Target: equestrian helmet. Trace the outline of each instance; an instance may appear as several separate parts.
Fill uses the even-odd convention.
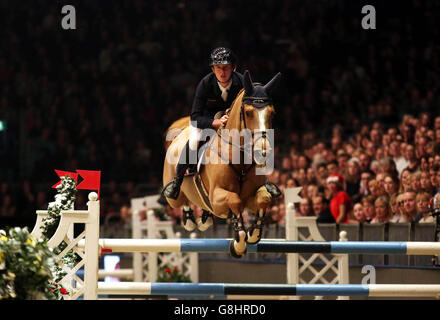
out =
[[[220,65],[229,64],[233,66],[235,66],[237,61],[237,59],[235,55],[230,49],[223,47],[220,47],[216,48],[211,52],[209,62],[209,66]]]

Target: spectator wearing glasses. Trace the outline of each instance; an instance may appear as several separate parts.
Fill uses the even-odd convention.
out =
[[[404,202],[403,198],[404,194],[402,193],[398,193],[396,197],[396,204],[393,217],[391,218],[390,222],[391,222],[395,223],[402,222],[404,218],[402,217],[404,208]]]

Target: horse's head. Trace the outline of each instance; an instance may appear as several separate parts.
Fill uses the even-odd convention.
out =
[[[244,94],[242,100],[242,118],[244,121],[245,128],[251,131],[253,139],[253,149],[254,159],[257,165],[261,165],[265,163],[268,154],[272,153],[273,147],[273,137],[272,124],[272,118],[275,111],[273,104],[272,97],[274,91],[281,77],[281,73],[276,74],[266,85],[252,82],[249,71],[245,71],[244,76]]]

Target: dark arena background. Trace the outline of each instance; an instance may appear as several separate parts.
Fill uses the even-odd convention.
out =
[[[275,169],[268,178],[282,189],[303,186],[297,214],[307,216],[320,215],[314,208],[317,195],[323,203],[330,203],[332,195],[326,182],[328,175],[336,173],[343,177],[343,187],[349,197],[347,224],[360,224],[358,240],[362,240],[365,225],[400,221],[410,224],[409,240],[414,240],[417,225],[423,222],[434,223],[425,213],[440,184],[440,1],[405,0],[401,1],[324,0],[234,1],[218,0],[134,1],[16,1],[0,0],[0,217],[0,228],[34,226],[36,210],[46,209],[56,193],[51,187],[59,180],[53,169],[72,171],[79,169],[101,171],[101,226],[115,229],[130,224],[130,199],[161,193],[164,156],[164,133],[173,121],[190,114],[197,83],[209,72],[208,57],[214,47],[229,47],[238,57],[237,72],[251,71],[253,81],[266,83],[278,72],[282,72],[282,81],[274,97]],[[277,229],[284,227],[286,210],[283,197],[276,199],[266,213],[265,223]],[[62,8],[68,4],[75,8],[75,29],[64,28]],[[178,227],[181,217],[181,210],[164,206],[164,212]],[[220,281],[207,271],[213,260],[201,264],[201,281]],[[86,209],[87,191],[78,191],[74,209]],[[411,259],[403,264],[407,267],[433,267],[432,261]],[[400,238],[398,234],[385,226],[380,241]],[[377,218],[380,204],[389,209],[388,221]],[[367,20],[363,8],[368,5],[375,8],[374,19]],[[425,241],[435,240],[435,227],[423,236]],[[390,264],[386,258],[372,265]],[[225,222],[215,218],[216,226]],[[333,227],[339,231],[344,222]],[[271,267],[281,274],[276,264]],[[275,281],[285,282],[284,276]]]

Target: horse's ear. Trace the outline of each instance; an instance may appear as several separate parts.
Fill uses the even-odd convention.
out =
[[[253,86],[249,71],[247,69],[244,73],[244,82],[245,96],[248,96],[252,94],[253,90]]]
[[[264,88],[266,92],[269,96],[273,93],[279,83],[279,81],[281,77],[281,73],[279,71],[264,87]]]

